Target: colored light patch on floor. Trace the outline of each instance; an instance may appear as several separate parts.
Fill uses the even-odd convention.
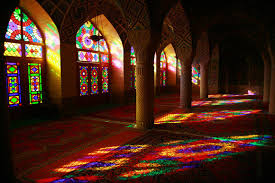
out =
[[[268,143],[271,137],[267,135],[253,135],[224,137],[217,137],[201,139],[179,140],[175,140],[162,143],[149,145],[145,144],[141,145],[130,145],[106,147],[97,150],[88,154],[82,158],[77,159],[64,165],[60,168],[53,171],[58,172],[63,172],[66,174],[61,177],[54,177],[46,179],[37,180],[37,182],[43,183],[48,182],[54,183],[61,182],[85,182],[94,181],[102,179],[115,180],[125,180],[134,179],[147,176],[163,175],[187,170],[191,168],[199,167],[202,163],[231,157],[235,155],[249,151],[255,150],[257,146],[262,146]],[[130,156],[124,157],[127,153]]]
[[[256,99],[233,99],[231,100],[221,100],[205,101],[193,101],[192,104],[193,108],[195,106],[215,106],[224,105],[233,104],[246,103],[256,101]]]
[[[194,122],[204,122],[218,120],[224,120],[230,118],[238,117],[246,115],[255,114],[261,112],[261,110],[224,110],[222,111],[205,112],[197,113],[179,113],[173,112],[165,115],[161,117],[156,119],[154,123],[155,124],[175,123]]]

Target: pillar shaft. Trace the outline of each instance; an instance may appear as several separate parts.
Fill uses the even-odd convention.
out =
[[[268,103],[269,101],[270,91],[270,87],[271,71],[270,64],[269,62],[265,62],[264,65],[264,89],[263,98],[263,102]]]
[[[192,96],[192,85],[191,78],[192,74],[191,67],[191,63],[184,63],[181,71],[180,84],[180,107],[184,109],[189,109],[191,108]]]
[[[136,70],[136,124],[137,128],[147,129],[153,127],[154,119],[153,115],[154,99],[154,86],[153,57],[154,53],[144,53],[144,52],[138,54],[139,59],[141,59],[147,62],[143,63],[137,63]]]
[[[133,46],[135,50],[137,59],[136,68],[136,127],[142,129],[149,129],[153,127],[154,123],[154,66],[153,68],[154,60],[154,54],[159,42],[160,38],[160,33],[154,32],[151,30],[135,30],[129,32],[128,35],[129,39]]]
[[[273,62],[272,64],[271,75],[270,90],[269,106],[269,113],[274,114],[275,114],[275,65]]]
[[[206,64],[201,64],[200,67],[200,98],[208,98],[208,65]]]

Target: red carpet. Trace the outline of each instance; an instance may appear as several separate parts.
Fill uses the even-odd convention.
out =
[[[251,182],[260,180],[264,177],[272,178],[269,167],[275,163],[274,153],[275,115],[266,114],[265,106],[254,96],[219,96],[207,100],[199,100],[191,112],[187,113],[177,108],[179,97],[175,95],[168,95],[156,99],[155,106],[155,130],[146,131],[125,127],[130,123],[135,121],[135,105],[130,105],[90,114],[85,119],[78,117],[61,121],[47,122],[14,130],[12,141],[17,178],[24,182],[54,183],[65,182],[83,183],[94,182],[205,182]],[[94,120],[97,116],[100,120]]]

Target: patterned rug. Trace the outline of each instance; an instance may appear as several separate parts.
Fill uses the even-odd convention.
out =
[[[106,146],[86,154],[53,170],[56,172],[64,172],[63,176],[53,176],[48,178],[35,180],[36,182],[43,183],[49,182],[53,183],[66,182],[148,182],[247,182],[255,180],[267,175],[261,171],[268,170],[267,164],[270,165],[275,162],[272,154],[273,150],[264,150],[260,155],[256,151],[267,145],[274,145],[272,137],[267,135],[256,135],[238,136],[201,138],[192,138],[185,136],[155,131],[151,131],[146,134],[135,139],[126,144],[119,146]],[[266,164],[262,164],[267,160],[259,162],[257,158],[264,158],[263,154],[270,161]]]
[[[13,132],[12,143],[12,147],[14,154],[14,159],[15,173],[18,178],[25,181],[37,176],[46,176],[50,169],[50,168],[44,168],[55,162],[58,164],[64,162],[67,156],[71,156],[72,154],[80,152],[87,149],[87,147],[98,147],[102,143],[105,145],[112,142],[118,145],[124,142],[141,134],[143,134],[134,129],[127,128],[126,125],[111,123],[107,123],[88,120],[67,120],[50,122],[23,128],[15,129]],[[124,139],[120,137],[128,137]],[[103,141],[107,139],[107,142]]]

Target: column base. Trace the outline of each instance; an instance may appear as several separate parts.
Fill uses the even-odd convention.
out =
[[[154,125],[153,123],[155,122],[151,123],[151,121],[149,125],[147,121],[147,123],[145,122],[136,122],[135,127],[135,128],[140,129],[146,130],[147,129],[152,129]]]

